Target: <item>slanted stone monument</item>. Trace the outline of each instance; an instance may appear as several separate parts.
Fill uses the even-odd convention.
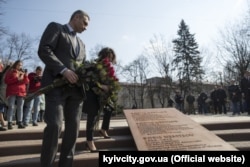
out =
[[[160,150],[185,151],[190,150],[205,151],[209,151],[228,150],[233,151],[237,150],[237,149],[217,136],[213,133],[208,130],[179,111],[174,108],[158,108],[156,109],[133,109],[124,111],[127,121],[136,144],[138,150],[141,151]]]

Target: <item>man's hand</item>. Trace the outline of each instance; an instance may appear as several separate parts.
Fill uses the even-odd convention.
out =
[[[68,69],[64,71],[63,74],[64,78],[65,78],[72,84],[78,83],[77,82],[79,78],[78,79],[78,75],[73,71]]]

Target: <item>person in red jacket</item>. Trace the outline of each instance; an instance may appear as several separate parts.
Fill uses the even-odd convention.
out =
[[[8,104],[7,118],[8,124],[8,129],[13,129],[12,121],[13,117],[14,110],[16,104],[17,118],[17,122],[18,128],[25,128],[25,127],[22,122],[23,116],[23,112],[24,98],[26,95],[26,86],[29,82],[27,71],[22,69],[22,65],[23,65],[22,61],[18,60],[12,65],[12,66],[6,74],[4,80],[6,84],[6,96]]]
[[[24,108],[23,120],[23,124],[24,126],[28,126],[28,124],[29,124],[32,111],[32,110],[34,111],[32,116],[32,120],[33,126],[38,126],[37,122],[40,106],[40,96],[36,96],[36,97],[29,101],[25,101]],[[35,92],[40,89],[41,85],[42,71],[42,67],[38,66],[37,65],[35,72],[32,72],[28,74],[29,82],[28,90],[28,94],[31,94]]]

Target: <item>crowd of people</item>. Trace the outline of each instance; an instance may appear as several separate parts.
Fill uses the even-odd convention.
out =
[[[185,98],[181,95],[179,91],[176,92],[174,99],[168,102],[173,106],[173,103],[175,103],[175,107],[179,110],[186,114],[228,114],[229,112],[233,115],[240,115],[245,112],[250,116],[250,72],[246,71],[243,77],[238,84],[234,79],[230,81],[229,85],[225,86],[219,85],[215,85],[213,90],[207,91],[202,91],[196,96],[190,91]]]
[[[5,67],[3,66],[1,73],[1,80],[0,113],[0,119],[1,123],[0,130],[4,131],[8,129],[11,130],[15,124],[18,127],[16,128],[23,129],[30,124],[29,123],[33,120],[33,126],[38,126],[37,121],[43,121],[42,116],[38,118],[39,113],[41,109],[40,97],[44,95],[37,96],[37,102],[33,104],[36,99],[32,99],[31,101],[26,101],[25,98],[27,94],[33,91],[40,89],[41,83],[42,71],[42,67],[38,66],[34,72],[27,73],[29,72],[23,68],[23,61],[18,60],[11,64],[10,64]],[[33,119],[31,119],[31,114],[32,116]]]

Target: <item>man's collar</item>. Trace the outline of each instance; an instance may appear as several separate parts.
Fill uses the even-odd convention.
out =
[[[73,29],[70,24],[66,24],[69,30],[69,32],[76,34],[74,30]]]

